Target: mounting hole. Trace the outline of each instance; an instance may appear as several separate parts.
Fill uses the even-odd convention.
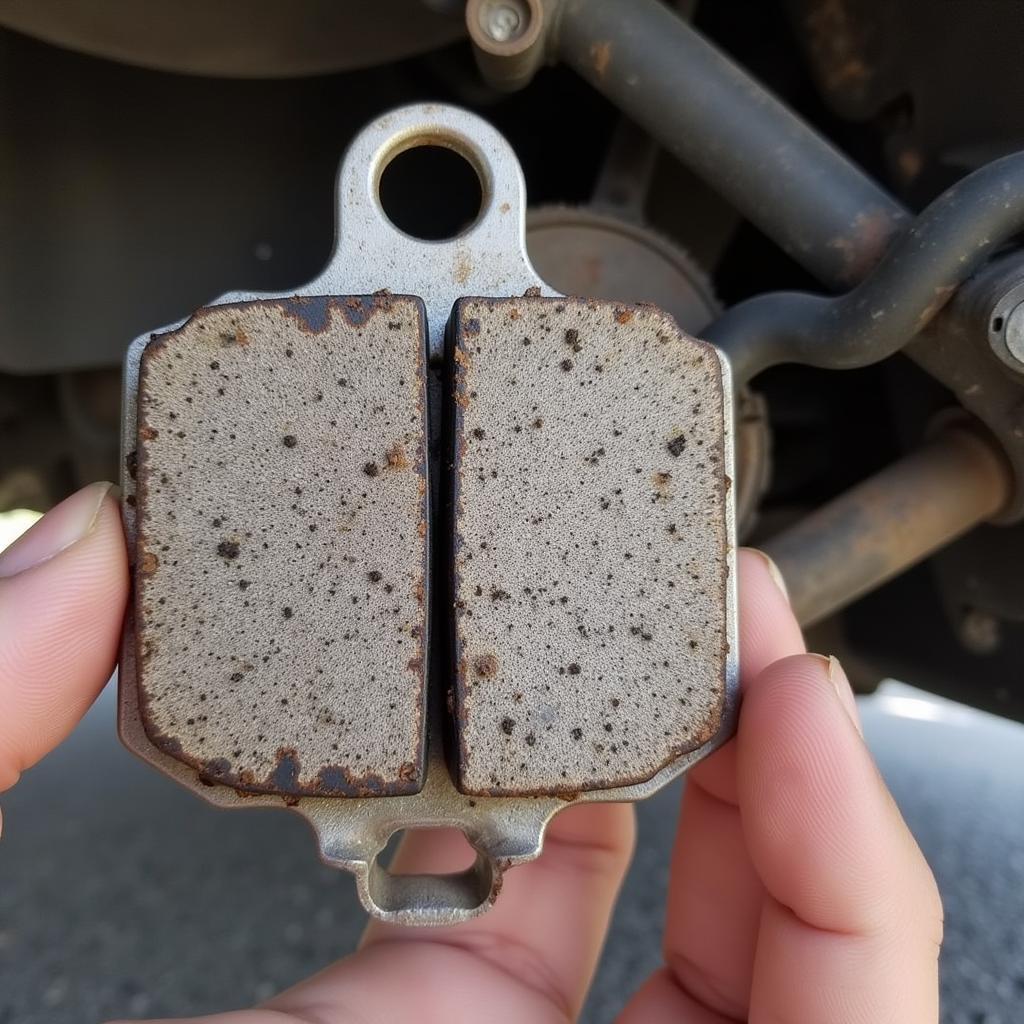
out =
[[[402,829],[392,835],[383,851],[378,856],[378,862],[395,877],[416,873],[394,863],[394,857],[401,842],[411,832],[419,833],[420,849],[421,856],[428,855],[438,874],[462,872],[471,869],[477,860],[477,853],[460,829],[454,828],[435,827]]]
[[[479,217],[483,203],[483,190],[478,172],[466,156],[454,149],[441,145],[421,143],[402,150],[394,155],[381,172],[378,184],[378,195],[381,206],[390,221],[405,234],[425,241],[440,241],[454,238],[464,233]]]

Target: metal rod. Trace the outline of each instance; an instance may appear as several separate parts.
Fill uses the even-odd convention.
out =
[[[828,287],[842,290],[861,280],[884,252],[907,216],[903,207],[840,152],[658,0],[562,0],[554,30],[554,52],[654,137]]]
[[[783,292],[761,295],[732,307],[704,333],[704,337],[720,346],[729,356],[737,384],[743,383],[770,366],[789,361],[839,370],[875,363],[897,352],[939,312],[958,286],[980,267],[993,251],[1024,228],[1024,153],[1017,153],[989,163],[952,186],[925,209],[862,283],[844,295],[831,298],[803,293]]]
[[[762,546],[783,573],[797,619],[804,627],[816,623],[919,562],[977,524],[994,517],[1009,498],[1011,482],[1008,465],[993,443],[969,428],[951,428],[918,450],[843,494]]]

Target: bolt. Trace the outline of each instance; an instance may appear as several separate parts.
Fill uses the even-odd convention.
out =
[[[1020,302],[1007,314],[1003,330],[1003,335],[1007,350],[1024,367],[1024,302]]]
[[[528,8],[519,0],[503,0],[505,1],[487,4],[481,12],[481,28],[494,41],[500,43],[507,42],[522,34],[529,17]]]

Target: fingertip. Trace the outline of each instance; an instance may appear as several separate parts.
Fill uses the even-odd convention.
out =
[[[113,670],[128,590],[127,560],[119,510],[106,488],[91,514],[91,524],[82,537],[0,580],[0,790],[13,784],[19,774],[64,738],[95,698]]]
[[[806,653],[782,659],[766,668],[748,693],[741,711],[737,763],[737,786],[744,829],[752,859],[769,892],[807,923],[824,930],[870,932],[883,926],[909,892],[935,886],[930,871],[886,789],[842,696],[831,660]]]
[[[803,636],[790,607],[784,583],[778,569],[767,555],[755,548],[740,548],[737,555],[739,606],[738,610],[740,675],[744,696],[763,670],[775,660],[805,651]],[[738,799],[736,791],[736,751],[734,742],[729,742],[691,770],[688,777],[718,799],[735,804]]]
[[[742,674],[747,685],[767,666],[783,657],[803,652],[805,648],[803,636],[792,611],[781,575],[769,557],[757,549],[743,548],[738,551],[740,659]]]

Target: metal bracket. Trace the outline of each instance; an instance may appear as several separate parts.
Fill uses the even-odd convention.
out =
[[[725,579],[724,694],[719,729],[699,745],[638,784],[558,796],[469,796],[456,788],[444,756],[444,710],[440,700],[432,700],[428,714],[426,779],[420,791],[410,795],[367,797],[302,796],[298,799],[240,791],[202,779],[196,769],[155,746],[143,727],[136,673],[136,636],[132,613],[126,623],[120,662],[119,730],[124,743],[137,754],[212,803],[224,807],[288,807],[306,818],[316,833],[322,860],[354,873],[361,902],[377,918],[411,925],[451,924],[486,911],[498,894],[503,870],[539,856],[547,823],[562,808],[583,801],[632,801],[649,796],[727,739],[734,730],[738,699],[734,517],[732,513],[732,401],[723,402],[723,471],[727,496],[724,553]],[[454,303],[462,296],[512,296],[527,292],[554,295],[532,269],[524,247],[525,185],[517,159],[506,141],[486,122],[467,112],[446,106],[426,105],[401,108],[374,121],[354,140],[343,162],[338,181],[338,229],[334,252],[325,271],[300,292],[304,296],[368,294],[383,289],[420,297],[425,305],[430,354],[436,362],[444,354],[445,332]],[[400,151],[421,144],[448,146],[461,154],[478,171],[484,202],[477,220],[460,236],[439,243],[413,238],[396,229],[383,210],[376,190],[382,169]],[[478,852],[475,866],[450,876],[392,876],[378,860],[391,836],[402,829],[459,828]],[[135,339],[126,356],[122,464],[130,466],[138,443],[140,364],[151,334]],[[130,552],[136,552],[136,481],[132,472],[123,472],[124,517]],[[293,296],[232,293],[209,306]],[[732,394],[727,361],[720,357],[722,388]]]

